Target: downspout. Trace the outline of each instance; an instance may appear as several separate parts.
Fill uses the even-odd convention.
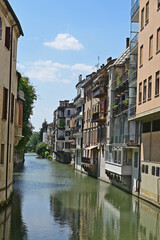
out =
[[[13,40],[13,28],[18,24],[16,24],[11,27],[11,31],[10,48],[10,61],[9,78],[9,95],[8,112],[8,117],[7,134],[7,142],[6,159],[6,176],[5,193],[5,199],[7,202],[8,196],[7,192],[8,186],[8,172],[9,156],[9,148],[10,132],[10,119],[11,97],[11,91],[12,75],[12,52],[13,48],[12,44]]]
[[[138,188],[137,191],[139,196],[140,192],[140,188],[141,176],[141,149],[142,135],[142,122],[140,122],[140,140],[139,155],[139,159],[138,174],[138,181],[137,179],[138,184]]]

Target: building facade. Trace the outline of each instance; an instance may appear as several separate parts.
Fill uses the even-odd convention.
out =
[[[22,101],[24,96],[22,92],[17,92],[18,79],[19,77],[16,71],[17,45],[18,39],[23,33],[21,26],[13,10],[8,1],[2,0],[0,2],[0,70],[1,68],[0,75],[0,133],[0,194],[0,204],[2,204],[9,199],[10,195],[12,191],[13,177],[13,163],[14,147],[22,137],[22,120],[23,106]]]
[[[71,153],[70,134],[70,121],[73,114],[74,116],[75,110],[74,105],[73,103],[69,103],[69,100],[64,100],[66,101],[60,101],[59,107],[54,111],[54,130],[53,149],[53,153],[54,151],[53,157],[58,161],[64,163],[71,163]]]
[[[137,22],[139,23],[138,46],[138,53],[137,76],[137,85],[136,120],[141,121],[142,125],[141,136],[141,168],[140,191],[140,195],[144,198],[157,204],[160,204],[160,161],[159,157],[160,151],[160,101],[159,97],[160,89],[160,3],[158,0],[154,1],[141,0],[137,2],[137,7],[135,13],[132,17],[132,20],[136,14],[137,16]]]

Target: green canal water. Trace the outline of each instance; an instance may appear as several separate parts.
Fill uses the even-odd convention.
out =
[[[15,183],[14,186],[14,194],[12,202],[7,208],[0,212],[0,239],[11,240],[101,240],[160,240],[160,210],[147,203],[132,196],[112,186],[77,172],[71,167],[55,162],[48,161],[44,159],[37,159],[36,155],[26,154],[24,166],[15,171],[14,176]]]

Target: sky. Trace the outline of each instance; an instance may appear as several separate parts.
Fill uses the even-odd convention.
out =
[[[81,73],[84,79],[87,74],[97,70],[96,66],[98,63],[98,56],[100,65],[106,63],[108,57],[116,58],[126,49],[126,37],[130,37],[130,0],[65,0],[9,0],[9,1],[17,16],[24,32],[24,37],[20,37],[18,44],[17,69],[24,76],[29,77],[31,84],[35,87],[38,98],[34,106],[33,116],[31,117],[31,121],[37,132],[46,118],[48,123],[53,122],[53,112],[58,106],[60,100],[68,100],[72,101],[76,96],[76,90],[75,86],[78,81],[78,77]]]

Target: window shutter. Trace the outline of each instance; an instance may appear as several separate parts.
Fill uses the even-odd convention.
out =
[[[2,119],[5,119],[6,121],[7,117],[7,110],[8,96],[8,89],[4,88],[3,89],[3,108],[2,115]]]
[[[0,40],[2,40],[2,18],[0,18]]]
[[[10,27],[6,27],[6,32],[5,41],[5,45],[8,50],[10,49]]]

